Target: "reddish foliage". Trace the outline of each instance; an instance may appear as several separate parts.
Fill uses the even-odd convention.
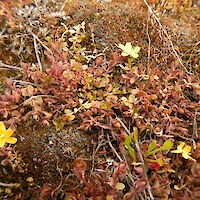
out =
[[[160,166],[158,162],[150,162],[149,164],[149,168],[152,170],[159,170],[160,168]]]
[[[162,31],[158,33],[160,29],[155,23],[146,24],[147,14],[146,9],[141,17],[137,11],[133,18],[132,8],[122,5],[119,13],[102,11],[108,7],[112,12],[117,2],[128,2],[124,0],[116,0],[109,4],[102,4],[98,7],[95,3],[89,1],[59,2],[53,6],[51,1],[35,1],[27,0],[9,1],[3,0],[0,4],[0,22],[2,29],[0,47],[1,47],[0,58],[5,63],[20,64],[19,72],[11,73],[18,68],[11,66],[8,78],[2,79],[2,85],[0,95],[0,109],[1,119],[15,126],[22,121],[41,120],[46,126],[53,122],[59,128],[75,120],[81,123],[81,128],[88,132],[94,129],[99,135],[99,141],[108,139],[108,135],[112,137],[109,142],[111,149],[102,149],[101,154],[105,154],[103,158],[99,159],[94,156],[92,165],[98,165],[98,170],[88,175],[87,170],[90,166],[84,159],[80,158],[75,159],[72,165],[72,170],[76,177],[84,183],[79,187],[73,185],[71,189],[76,199],[85,199],[89,198],[98,199],[123,199],[125,192],[129,193],[125,199],[138,198],[147,188],[147,181],[143,175],[147,173],[155,198],[162,199],[170,197],[176,199],[180,198],[189,199],[190,193],[194,194],[195,198],[199,198],[199,166],[200,150],[198,128],[200,85],[198,74],[187,73],[186,68],[182,68],[180,64],[171,54],[171,50],[167,44]],[[169,137],[173,140],[188,140],[188,145],[195,147],[190,153],[198,161],[191,164],[190,161],[176,155],[171,155],[169,151],[160,152],[156,155],[152,155],[151,159],[163,158],[164,165],[161,167],[158,162],[148,162],[145,156],[149,140],[156,139],[158,147]],[[121,55],[118,51],[112,51],[109,55],[104,52],[99,54],[93,35],[96,19],[103,24],[97,31],[103,30],[100,44],[104,40],[111,42],[108,37],[114,29],[113,42],[125,42],[130,39],[133,44],[141,46],[142,51],[138,60]],[[141,160],[137,149],[134,162],[124,144],[126,134],[136,126],[139,130],[138,141],[141,153],[145,161],[141,165],[148,165],[148,169],[142,168],[140,164]],[[198,55],[190,55],[179,48],[187,65],[188,69],[198,68]],[[1,150],[0,154],[4,157],[1,161],[2,167],[12,167],[14,172],[16,162],[13,155],[7,158],[8,151]],[[52,189],[49,185],[44,185],[37,194],[37,198],[47,199]],[[82,28],[74,24],[73,18],[82,21],[81,14],[84,9],[84,19],[88,24],[83,27],[84,22],[80,23]],[[152,42],[148,59],[145,52],[149,47],[145,41],[148,28],[148,35]],[[106,159],[108,155],[114,159],[117,157],[120,161],[115,161],[110,165]],[[131,140],[129,149],[136,150],[135,141]],[[192,48],[192,52],[197,52],[198,40]],[[119,191],[118,186],[126,186],[122,191]],[[118,121],[116,116],[122,119],[123,124]],[[122,10],[124,17],[122,21],[120,15]],[[71,22],[68,28],[68,16]],[[181,191],[176,191],[175,184]],[[163,4],[160,9],[165,9]],[[54,11],[59,7],[59,12]],[[187,172],[187,177],[183,174]],[[153,5],[152,1],[148,1]]]
[[[85,178],[85,172],[87,165],[85,161],[81,158],[78,158],[75,160],[74,161],[72,165],[73,165],[73,171],[77,177],[79,179],[85,183],[86,183]]]

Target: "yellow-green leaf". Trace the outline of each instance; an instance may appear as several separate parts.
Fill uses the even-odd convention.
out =
[[[150,152],[155,148],[156,144],[156,140],[154,140],[149,144],[148,149],[146,155],[147,157],[149,152]]]

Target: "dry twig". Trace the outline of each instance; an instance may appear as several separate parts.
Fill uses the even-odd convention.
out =
[[[198,138],[197,127],[197,108],[195,111],[193,125],[193,138],[197,139]]]
[[[121,163],[123,160],[119,155],[111,143],[108,133],[107,135],[108,143],[113,151],[120,161]]]
[[[5,64],[0,61],[0,68],[8,69],[17,70],[22,72],[23,70],[23,69],[18,67]]]
[[[29,27],[27,27],[27,31],[34,37],[35,37],[35,38],[44,48],[45,50],[46,48],[47,52],[49,52],[52,56],[53,54],[53,52],[40,40],[37,35],[34,34]]]
[[[43,71],[42,66],[39,55],[37,45],[36,38],[34,34],[33,36],[34,46],[36,57],[40,70],[41,71]]]
[[[0,182],[0,186],[4,187],[8,187],[10,188],[17,187],[15,188],[20,187],[21,184],[19,183],[4,183]]]
[[[150,56],[151,52],[150,54],[151,46],[151,39],[149,33],[149,17],[150,13],[148,10],[148,14],[147,25],[146,31],[148,39],[148,65],[147,65],[149,68],[150,60]]]
[[[167,38],[169,42],[173,52],[176,57],[181,65],[185,70],[188,74],[191,74],[184,65],[182,61],[174,47],[174,44],[173,44],[169,35],[166,30],[162,25],[160,21],[154,13],[152,9],[149,5],[146,0],[143,0],[147,7],[149,12],[154,18],[159,25],[164,34]]]
[[[22,85],[31,85],[36,86],[36,84],[29,82],[18,80],[11,80],[14,82],[18,83]]]
[[[153,193],[152,195],[151,188],[150,183],[149,183],[147,174],[146,172],[144,160],[139,146],[136,142],[135,145],[135,146],[139,157],[142,164],[143,169],[144,173],[144,176],[147,182],[147,189],[151,200],[154,200]],[[129,136],[130,134],[131,136],[131,133],[122,121],[122,120],[117,117],[116,118],[123,127]]]

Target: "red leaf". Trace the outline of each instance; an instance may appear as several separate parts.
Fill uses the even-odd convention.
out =
[[[132,84],[137,80],[135,79],[137,78],[133,77],[131,78],[130,79],[130,83]]]
[[[138,175],[142,176],[144,175],[144,171],[142,167],[140,166],[136,167],[134,167],[135,170],[137,174],[140,174]]]
[[[150,162],[149,167],[151,170],[159,170],[160,168],[160,166],[158,162]]]
[[[136,181],[134,189],[136,194],[138,194],[144,191],[146,187],[147,182],[146,179],[142,178]]]
[[[74,174],[78,177],[77,178],[81,180],[85,183],[86,183],[84,175],[85,175],[85,171],[87,166],[86,162],[82,159],[84,158],[79,158],[75,159],[72,165],[73,165],[73,170]]]
[[[100,55],[98,56],[97,56],[95,61],[97,66],[98,66],[102,65],[104,60],[104,56]]]

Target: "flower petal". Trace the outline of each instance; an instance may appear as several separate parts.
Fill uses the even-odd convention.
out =
[[[17,142],[17,138],[11,137],[10,137],[6,139],[6,142],[11,144],[15,144]]]
[[[188,145],[187,145],[182,149],[185,151],[189,153],[190,152],[192,147]]]
[[[183,151],[182,156],[183,158],[188,159],[190,157],[188,153],[189,152]]]
[[[137,53],[139,52],[141,48],[138,46],[137,45],[134,49],[134,52]]]
[[[0,148],[4,146],[6,141],[5,142],[5,138],[1,138],[3,139],[0,139]]]
[[[185,144],[186,143],[182,142],[177,146],[177,150],[170,151],[173,153],[183,153],[184,152],[183,148]]]
[[[130,54],[124,51],[123,51],[121,55],[124,57],[131,55]]]
[[[118,47],[124,51],[125,47],[123,44],[118,44]]]
[[[176,150],[172,150],[171,153],[183,153],[183,150],[182,149],[178,149]]]
[[[120,55],[125,56],[129,56],[133,50],[132,46],[130,42],[127,42],[125,46],[121,44],[118,44],[118,47],[123,50],[122,54]]]
[[[178,149],[183,149],[184,145],[185,147],[185,142],[180,142],[180,143],[177,148]]]
[[[134,58],[138,58],[139,56],[137,53],[133,52],[132,51],[131,56]]]
[[[132,54],[131,53],[133,50],[133,46],[132,48],[131,42],[127,42],[125,46],[125,47],[124,51],[128,53],[128,54]]]
[[[6,128],[3,122],[0,122],[0,135],[1,133],[6,131]]]
[[[138,52],[140,51],[140,47],[136,46],[138,47],[135,47],[131,53],[131,56],[134,58],[138,58],[139,57]]]
[[[13,133],[13,130],[9,128],[9,130],[8,128],[5,132],[5,136],[6,138],[10,137]]]

